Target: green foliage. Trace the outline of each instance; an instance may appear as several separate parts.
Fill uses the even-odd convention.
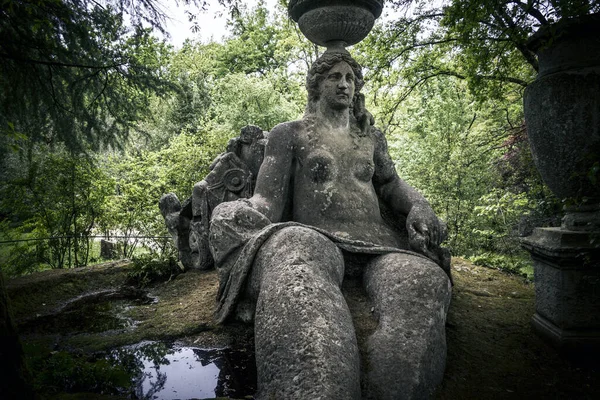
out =
[[[551,218],[558,210],[556,201],[542,183],[534,167],[521,124],[511,124],[511,120],[522,121],[521,110],[509,102],[478,102],[468,92],[465,81],[449,77],[442,77],[426,82],[407,97],[389,119],[387,127],[390,152],[396,163],[399,174],[424,194],[440,217],[447,222],[449,230],[448,244],[454,255],[463,255],[481,263],[493,261],[498,263],[496,267],[516,272],[530,263],[526,253],[520,249],[519,236],[528,232],[534,225],[550,225]]]
[[[190,196],[193,185],[204,177],[209,171],[208,167],[215,157],[224,150],[230,137],[219,136],[219,132],[203,132],[203,135],[182,134],[172,137],[166,147],[155,151],[145,150],[131,151],[124,154],[116,153],[108,157],[102,167],[112,176],[116,189],[112,194],[106,197],[102,206],[101,217],[96,221],[96,226],[105,236],[118,235],[133,237],[138,236],[168,236],[164,221],[158,209],[158,200],[164,193],[175,192],[182,201]],[[119,239],[124,257],[131,257],[139,242],[134,239]],[[164,239],[146,239],[146,245],[150,241],[155,248],[164,246]]]
[[[285,95],[277,91],[268,76],[264,78],[251,77],[240,74],[232,74],[221,79],[215,89],[215,95],[214,122],[229,131],[238,133],[241,128],[249,124],[256,125],[266,130],[272,129],[276,124],[298,118],[304,109],[296,102],[292,102],[287,100]]]
[[[140,287],[144,287],[152,283],[171,279],[182,271],[175,258],[171,256],[146,254],[136,257],[134,257],[133,262],[134,265],[132,271],[128,273],[128,284],[132,284]]]
[[[308,64],[304,57],[314,57],[314,52],[305,40],[301,40],[295,26],[288,21],[281,7],[270,13],[261,2],[257,7],[251,10],[241,8],[229,22],[233,33],[225,43],[195,44],[188,42],[173,56],[170,68],[174,77],[185,77],[193,82],[199,82],[196,87],[201,88],[204,101],[200,115],[204,129],[218,129],[237,134],[242,126],[249,124],[257,125],[268,131],[277,123],[297,118],[303,110],[305,97],[303,86],[304,74],[295,67],[298,63],[304,66]]]
[[[404,98],[424,81],[441,76],[451,76],[466,80],[469,88],[480,100],[501,99],[514,92],[522,96],[522,91],[535,77],[538,67],[537,57],[526,45],[528,37],[540,27],[565,18],[600,12],[600,2],[587,0],[569,0],[561,1],[539,0],[522,1],[502,0],[448,0],[440,2],[432,2],[421,0],[392,0],[390,6],[400,10],[397,18],[379,26],[357,47],[370,56],[364,58],[380,85],[400,86]]]
[[[6,175],[11,178],[0,181],[0,208],[11,212],[13,218],[19,222],[12,236],[19,239],[26,232],[28,238],[38,239],[51,237],[55,239],[37,242],[34,248],[28,249],[25,253],[28,259],[35,254],[38,259],[54,268],[62,268],[66,266],[81,266],[87,264],[90,247],[90,236],[95,223],[101,212],[101,207],[105,198],[112,189],[110,179],[93,162],[90,158],[77,156],[63,151],[52,151],[44,145],[31,150],[28,161],[19,162],[15,159]],[[15,256],[11,257],[18,263],[10,267],[17,272],[34,268],[35,264],[30,266],[23,265],[24,261]]]
[[[29,235],[22,235],[20,230],[11,229],[10,224],[3,220],[0,224],[0,236],[2,241],[6,241],[9,243],[0,244],[0,268],[5,275],[9,277],[14,277],[30,273],[39,270],[41,255],[43,255],[45,248],[42,243],[34,242],[9,242],[22,239]]]
[[[407,99],[403,108],[399,110],[399,127],[390,133],[390,153],[396,161],[399,174],[422,192],[442,218],[447,221],[450,234],[449,242],[453,249],[460,252],[464,251],[465,243],[465,233],[478,198],[485,193],[492,180],[491,173],[488,168],[492,154],[489,144],[484,139],[486,124],[485,118],[480,122],[477,113],[481,111],[468,96],[464,96],[464,85],[460,82],[447,78],[424,85],[415,96]]]
[[[529,256],[527,253],[523,252],[517,256],[508,256],[504,254],[492,252],[483,252],[467,258],[474,263],[474,264],[490,268],[499,269],[511,273],[522,275],[529,279],[533,279],[529,270],[532,264]]]
[[[526,47],[527,38],[539,27],[562,18],[600,11],[600,3],[585,1],[548,2],[544,0],[523,2],[476,0],[451,0],[435,3],[416,0],[392,0],[390,6],[402,10],[395,19],[376,25],[373,33],[357,46],[361,60],[370,70],[366,86],[370,107],[387,135],[400,175],[422,191],[449,226],[449,244],[454,254],[490,260],[507,269],[523,268],[526,257],[519,244],[518,236],[530,234],[532,227],[554,225],[561,206],[542,182],[532,160],[523,119],[522,102],[523,89],[534,79],[537,69],[537,56]]]
[[[16,43],[0,41],[2,95],[0,100],[7,111],[0,118],[4,170],[0,180],[0,211],[5,232],[15,238],[51,236],[70,237],[36,245],[17,245],[19,253],[2,252],[14,274],[37,269],[32,260],[41,257],[52,266],[84,265],[91,232],[130,237],[120,242],[124,257],[131,257],[142,244],[150,247],[153,254],[165,248],[164,239],[137,241],[132,237],[168,235],[156,203],[163,193],[175,192],[182,201],[190,196],[193,185],[207,175],[209,165],[244,125],[251,124],[270,130],[278,123],[300,117],[305,103],[304,76],[319,50],[302,38],[296,25],[288,20],[283,6],[268,11],[262,3],[250,10],[237,1],[229,2],[231,34],[224,43],[187,43],[178,52],[151,37],[150,32],[138,23],[145,19],[160,26],[160,16],[151,13],[153,1],[147,2],[129,29],[122,23],[136,1],[112,0],[101,7],[83,0],[44,1],[38,3],[6,1],[0,11],[9,18],[0,22],[0,38],[20,37]],[[441,9],[433,9],[426,1],[390,1],[392,7],[413,4],[413,14],[376,26],[373,33],[352,51],[366,68],[368,106],[386,135],[400,175],[424,193],[449,227],[449,243],[455,254],[491,259],[495,256],[521,260],[517,240],[523,224],[534,225],[549,218],[558,208],[537,175],[528,148],[521,107],[522,88],[535,76],[535,65],[520,45],[536,27],[535,16],[515,2],[451,0]],[[546,21],[583,10],[574,0],[545,11]],[[140,267],[139,281],[151,280],[151,269]],[[24,46],[26,38],[40,48],[27,47],[17,58],[17,45]],[[510,29],[498,29],[500,22],[516,22]],[[23,94],[17,100],[7,88]],[[78,155],[92,152],[96,155],[85,158]],[[533,0],[531,7],[547,3]],[[23,27],[9,25],[19,20]]]
[[[478,199],[478,203],[473,210],[473,222],[470,234],[468,235],[470,243],[469,259],[476,264],[505,270],[511,272],[519,273],[524,267],[529,266],[531,262],[527,253],[521,249],[518,239],[520,226],[530,215],[535,213],[537,204],[531,199],[531,195],[527,192],[515,193],[499,188],[495,188]]]
[[[118,144],[118,138],[126,137],[133,124],[146,112],[151,93],[168,91],[173,87],[162,75],[161,65],[165,62],[167,48],[151,36],[151,29],[143,28],[141,19],[152,21],[159,17],[152,1],[142,2],[143,6],[135,10],[130,1],[109,1],[104,4],[82,0],[45,0],[41,1],[4,1],[0,10],[0,93],[0,103],[3,111],[0,117],[0,129],[9,129],[28,138],[33,143],[62,143],[77,152],[108,144]],[[2,153],[9,146],[19,145],[14,138],[0,142]],[[129,12],[133,25],[130,29],[125,24],[124,10]]]
[[[269,20],[269,12],[265,7],[264,2],[261,1],[255,9],[250,12],[241,12],[234,16],[230,21],[231,36],[224,46],[224,51],[220,52],[217,57],[218,67],[216,75],[222,77],[234,73],[241,73],[245,75],[265,75],[267,72],[277,70],[288,65],[289,55],[295,48],[288,42],[281,43],[283,36],[287,34],[280,25],[276,25]]]
[[[200,131],[204,117],[210,106],[211,100],[208,86],[206,81],[202,76],[194,77],[190,77],[186,75],[182,75],[176,78],[181,90],[170,100],[169,105],[168,121],[171,125],[170,131],[179,133],[184,132],[195,134]]]

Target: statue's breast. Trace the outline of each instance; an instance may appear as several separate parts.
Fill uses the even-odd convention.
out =
[[[308,156],[304,164],[305,172],[312,181],[316,183],[323,183],[334,179],[336,172],[336,167],[333,156],[329,152],[321,150],[322,151],[316,151],[309,155]]]
[[[370,182],[374,174],[374,162],[371,160],[360,160],[354,164],[353,168],[354,176],[359,180],[365,182]]]

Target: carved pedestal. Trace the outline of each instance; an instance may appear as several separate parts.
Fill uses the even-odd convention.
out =
[[[562,228],[537,228],[532,236],[523,239],[521,245],[531,253],[534,264],[536,303],[536,310],[532,323],[535,330],[560,350],[581,355],[600,350],[600,232],[569,231]]]

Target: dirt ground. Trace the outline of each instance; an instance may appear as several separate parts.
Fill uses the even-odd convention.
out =
[[[496,270],[476,266],[462,259],[456,257],[453,261],[454,289],[447,324],[448,359],[444,382],[435,397],[439,399],[600,399],[600,361],[581,363],[562,357],[533,333],[529,323],[534,312],[534,290],[532,284],[517,276],[512,276]],[[127,312],[136,323],[132,328],[115,332],[69,334],[36,332],[21,335],[25,344],[35,343],[48,351],[65,350],[81,352],[100,351],[145,340],[177,340],[190,345],[202,347],[231,346],[252,346],[252,329],[242,325],[216,326],[211,317],[218,285],[216,271],[184,273],[167,282],[158,284],[148,290],[149,301],[129,308]],[[67,271],[50,271],[8,281],[8,291],[13,304],[15,317],[23,326],[35,319],[54,313],[64,305],[66,300],[83,294],[123,285],[129,267],[124,262],[101,266]],[[353,313],[360,346],[375,326],[370,316],[370,306],[363,296],[361,288],[349,281],[343,288]]]
[[[534,313],[534,289],[532,283],[526,283],[523,278],[507,275],[499,271],[476,266],[462,259],[455,259],[453,265],[455,284],[447,325],[448,357],[445,378],[438,399],[600,399],[600,362],[576,362],[562,357],[551,347],[534,334],[530,325],[531,318]]]

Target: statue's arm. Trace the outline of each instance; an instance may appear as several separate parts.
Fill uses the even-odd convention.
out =
[[[444,230],[427,200],[416,190],[399,177],[388,151],[386,139],[381,131],[373,129],[375,137],[375,150],[374,154],[375,172],[373,179],[373,183],[378,196],[396,216],[407,216],[406,224],[409,236],[409,240],[413,248],[426,246],[430,244],[439,245],[444,238]]]
[[[281,221],[286,203],[289,196],[289,188],[292,171],[292,166],[295,129],[295,123],[286,123],[275,126],[269,134],[269,138],[265,150],[265,156],[257,177],[256,184],[253,196],[249,200],[252,205],[252,207],[264,215],[272,222],[277,222]]]
[[[372,129],[375,136],[375,151],[374,155],[375,169],[375,173],[373,179],[373,183],[379,198],[384,201],[395,214],[407,216],[414,205],[419,203],[428,204],[425,198],[418,192],[399,177],[396,171],[395,166],[389,154],[386,140],[382,132],[376,129]]]

